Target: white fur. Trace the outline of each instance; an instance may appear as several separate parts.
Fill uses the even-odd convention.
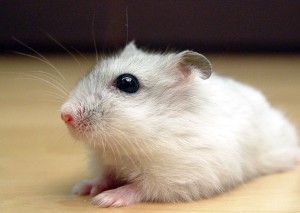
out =
[[[82,79],[74,90],[69,99],[62,107],[62,113],[71,114],[75,119],[75,128],[71,128],[74,134],[90,144],[92,155],[92,169],[100,181],[107,173],[114,173],[117,178],[128,183],[131,188],[122,191],[130,194],[130,200],[112,195],[113,190],[101,193],[94,198],[94,202],[100,206],[120,206],[145,201],[160,201],[164,202],[189,201],[206,198],[229,189],[243,182],[260,175],[287,170],[293,167],[299,148],[297,144],[297,136],[294,128],[281,113],[271,107],[261,93],[250,87],[230,79],[213,74],[208,80],[203,80],[205,73],[201,71],[201,63],[206,63],[206,68],[211,66],[199,54],[200,66],[191,60],[186,62],[182,57],[183,53],[155,54],[138,50],[132,42],[120,53],[97,64],[89,75]],[[112,85],[114,81],[121,73],[131,73],[139,79],[142,88],[136,93],[130,95],[120,91]]]

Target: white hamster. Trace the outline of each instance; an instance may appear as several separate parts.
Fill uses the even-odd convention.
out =
[[[74,186],[73,193],[81,195],[93,195],[92,202],[101,207],[118,207],[143,202],[168,202],[191,201],[213,196],[257,176],[291,169],[300,157],[297,135],[295,129],[281,113],[270,106],[262,94],[253,88],[213,73],[210,62],[202,55],[192,51],[160,54],[147,52],[138,49],[132,41],[123,51],[96,64],[92,71],[79,82],[61,109],[61,116],[74,136],[84,141],[90,146],[92,170],[96,179],[82,181]]]

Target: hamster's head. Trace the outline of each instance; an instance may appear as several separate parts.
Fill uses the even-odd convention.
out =
[[[149,53],[136,48],[133,42],[126,46],[124,50],[114,56],[101,60],[77,85],[72,92],[69,98],[64,104],[61,109],[61,116],[74,136],[100,147],[111,147],[122,146],[121,150],[127,147],[131,150],[138,142],[139,146],[149,144],[149,140],[157,140],[174,127],[181,127],[185,112],[191,110],[192,105],[190,101],[196,98],[193,89],[197,84],[210,77],[211,73],[211,65],[207,59],[202,55],[192,51],[185,51],[178,53],[171,53],[163,54]]]

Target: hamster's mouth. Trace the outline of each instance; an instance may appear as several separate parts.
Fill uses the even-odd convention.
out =
[[[90,138],[93,132],[91,126],[84,122],[81,123],[77,125],[76,124],[71,126],[72,125],[67,125],[69,131],[72,136],[78,139],[85,139]]]

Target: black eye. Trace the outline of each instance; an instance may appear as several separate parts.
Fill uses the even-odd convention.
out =
[[[117,78],[116,83],[117,88],[127,93],[133,93],[137,92],[139,88],[139,84],[138,79],[134,76],[130,74],[122,74]]]

